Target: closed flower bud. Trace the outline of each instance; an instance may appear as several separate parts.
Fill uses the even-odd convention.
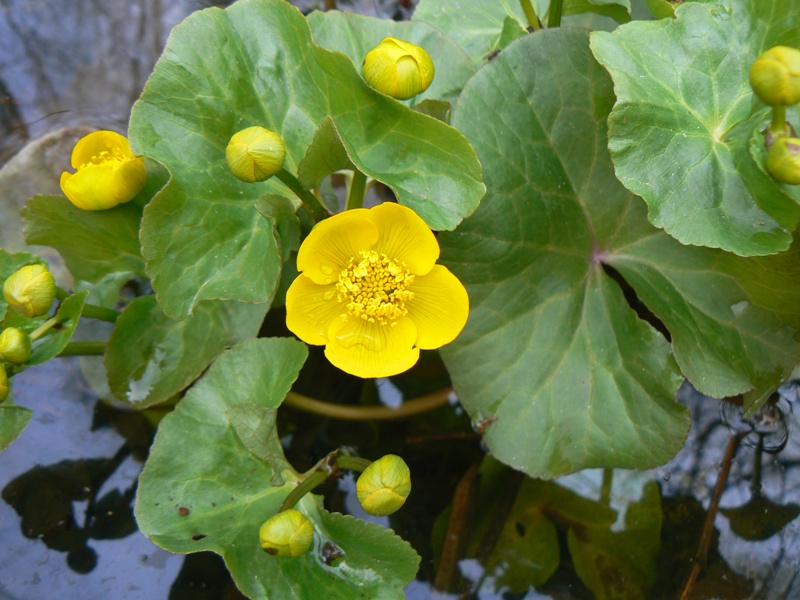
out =
[[[24,363],[30,358],[31,352],[31,342],[30,337],[26,333],[19,329],[14,327],[9,327],[0,332],[0,360],[15,364],[20,364]]]
[[[432,59],[424,49],[408,42],[391,37],[387,37],[377,46],[366,55],[362,67],[362,72],[365,80],[373,88],[396,99],[405,100],[424,92],[430,85],[434,77],[434,65]]]
[[[48,312],[55,297],[55,284],[53,276],[46,267],[40,264],[33,264],[22,267],[14,273],[3,283],[3,294],[6,301],[13,310],[29,318],[40,316]]]
[[[795,138],[779,137],[774,141],[767,154],[766,166],[769,173],[777,180],[784,183],[795,185],[800,185],[800,138]]]
[[[376,516],[386,516],[398,510],[403,505],[411,490],[410,470],[404,460],[398,456],[389,454],[382,457],[369,465],[358,478],[356,486],[357,496],[364,510],[369,514]]]
[[[5,368],[1,363],[0,366],[0,402],[4,401],[8,395],[9,389],[10,388],[8,379]]]
[[[147,176],[144,161],[133,154],[127,138],[113,131],[101,130],[89,134],[78,141],[72,152],[71,163],[76,173],[63,172],[60,181],[62,191],[73,204],[82,210],[106,210],[131,200],[144,188]]]
[[[297,557],[305,553],[312,545],[314,529],[310,521],[296,509],[288,509],[277,514],[265,522],[259,530],[260,545],[268,554],[278,557]]]
[[[800,50],[784,46],[775,46],[760,55],[753,64],[750,70],[750,83],[757,96],[766,104],[772,106],[790,106],[800,102]]]
[[[278,134],[265,128],[256,126],[244,129],[233,135],[226,149],[226,158],[228,166],[236,178],[248,183],[261,182],[278,173],[283,167],[286,155],[286,149],[282,139]]]

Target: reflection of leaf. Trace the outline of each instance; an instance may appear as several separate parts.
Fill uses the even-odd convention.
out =
[[[728,518],[732,530],[740,537],[749,541],[761,541],[766,540],[778,533],[787,525],[800,515],[800,506],[792,503],[781,505],[775,504],[763,496],[756,496],[744,505],[736,508],[722,508],[721,512]]]
[[[142,296],[131,302],[119,317],[106,349],[104,359],[111,389],[116,397],[140,408],[163,402],[189,385],[224,348],[257,333],[268,307],[264,305],[228,302],[207,302],[199,307],[194,315],[182,321],[175,321],[165,316],[153,296]]]
[[[275,514],[294,484],[271,487],[272,468],[247,450],[225,415],[234,405],[255,404],[269,409],[279,405],[307,356],[306,346],[293,339],[268,338],[248,340],[221,355],[160,425],[151,453],[141,477],[135,510],[140,529],[158,545],[177,554],[211,550],[222,555],[239,589],[252,598],[339,598],[352,600],[354,592],[366,596],[402,598],[402,589],[415,575],[418,559],[409,545],[382,527],[322,510],[318,497],[305,496],[298,506],[315,526],[315,546],[307,553],[293,560],[274,559],[259,548],[258,529],[265,520]],[[336,566],[327,566],[318,552],[329,541],[337,545],[346,555]]]
[[[121,539],[137,531],[137,527],[133,513],[133,506],[134,490],[126,490],[123,494],[116,488],[106,494],[95,503],[93,507],[89,532],[91,538],[101,540]]]
[[[287,148],[286,168],[294,173],[321,122],[330,116],[344,141],[351,159],[362,172],[391,186],[400,202],[414,209],[435,229],[452,229],[477,206],[485,190],[475,153],[459,132],[369,88],[348,58],[313,44],[308,23],[297,9],[282,0],[241,0],[224,11],[212,8],[195,13],[172,31],[168,44],[131,115],[130,138],[135,151],[152,157],[170,169],[171,181],[145,208],[141,230],[142,248],[157,296],[166,315],[180,320],[193,313],[202,301],[224,298],[265,303],[278,285],[280,261],[271,225],[252,205],[261,195],[272,193],[291,195],[284,186],[272,180],[259,184],[246,184],[235,179],[225,162],[225,149],[232,134],[250,125],[263,125],[280,134]]]
[[[749,67],[761,52],[774,44],[800,46],[800,29],[796,28],[797,11],[782,0],[726,0],[719,2],[687,2],[675,9],[676,19],[632,23],[617,29],[614,33],[596,32],[592,34],[592,49],[599,61],[610,71],[618,99],[609,117],[609,147],[619,180],[648,203],[650,221],[684,243],[721,248],[742,255],[774,254],[789,247],[800,213],[788,187],[777,183],[757,168],[748,150],[751,137],[767,116],[768,108],[754,98],[748,79]]]
[[[613,531],[607,527],[590,527],[571,528],[568,535],[569,549],[577,571],[582,580],[592,591],[598,600],[614,599],[631,600],[648,598],[647,593],[655,581],[657,569],[656,557],[660,547],[661,521],[661,503],[659,487],[654,481],[645,486],[642,500],[628,506],[625,521],[625,530]]]

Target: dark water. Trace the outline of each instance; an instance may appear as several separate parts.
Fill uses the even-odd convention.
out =
[[[137,481],[153,427],[142,415],[107,407],[89,383],[95,370],[82,370],[79,359],[58,359],[14,378],[15,401],[35,411],[30,427],[0,457],[0,598],[18,599],[63,598],[238,598],[221,562],[213,555],[174,556],[156,547],[137,531],[130,511]],[[17,209],[32,193],[58,192],[57,175],[67,162],[70,145],[80,127],[124,129],[130,109],[165,42],[169,29],[191,11],[212,4],[195,0],[75,0],[66,4],[32,0],[0,1],[0,165],[9,160],[0,175],[0,246],[16,250],[20,244]],[[708,565],[698,580],[693,597],[774,600],[800,597],[800,443],[795,393],[788,389],[778,406],[786,422],[776,424],[777,432],[744,441],[736,451],[711,540]],[[454,403],[419,418],[379,424],[340,422],[287,410],[281,412],[280,430],[287,435],[287,456],[300,471],[343,443],[370,457],[389,452],[402,454],[411,465],[415,489],[406,507],[384,523],[396,529],[424,557],[418,578],[406,591],[410,598],[454,597],[431,591],[445,519],[439,517],[451,502],[458,483],[484,455],[480,441],[462,410]],[[722,416],[719,401],[702,398],[686,387],[679,396],[693,412],[693,427],[684,449],[669,465],[646,472],[614,471],[610,506],[622,514],[641,497],[647,482],[657,482],[662,498],[662,525],[654,598],[676,598],[689,571],[736,418],[735,407]],[[434,353],[426,357],[410,376],[372,386],[327,368],[313,355],[296,390],[331,401],[360,397],[388,402],[433,391],[447,384],[446,376]],[[480,598],[593,598],[577,576],[569,554],[563,551],[561,565],[546,584],[526,593],[495,592],[489,576],[475,594]],[[603,472],[593,469],[557,480],[556,485],[592,501],[602,498]],[[351,480],[328,483],[324,490],[327,508],[359,514]],[[342,4],[385,17],[404,12],[395,2]],[[474,559],[458,564],[467,581],[460,590],[481,578],[481,567]],[[520,483],[507,473],[499,497]],[[281,314],[270,319],[269,334],[280,333]],[[49,135],[46,143],[38,141],[10,160],[27,142]],[[509,553],[509,562],[525,561],[524,554]],[[780,446],[784,430],[788,438],[779,454],[768,453]],[[622,515],[613,530],[626,529]]]

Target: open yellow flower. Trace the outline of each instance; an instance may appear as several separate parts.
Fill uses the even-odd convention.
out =
[[[74,205],[83,210],[105,210],[129,201],[139,193],[146,183],[146,170],[143,159],[133,155],[127,138],[113,131],[100,130],[81,138],[74,147],[71,157],[71,164],[77,173],[63,172],[60,179],[60,185],[63,192]]]
[[[287,327],[307,344],[325,345],[325,354],[332,364],[351,374],[362,377],[384,377],[398,374],[412,367],[418,359],[420,349],[436,349],[454,340],[466,324],[469,308],[467,292],[458,279],[445,267],[435,264],[439,256],[438,242],[423,220],[411,209],[392,203],[385,203],[373,208],[349,210],[322,221],[311,232],[299,249],[297,264],[300,273],[286,293]]]

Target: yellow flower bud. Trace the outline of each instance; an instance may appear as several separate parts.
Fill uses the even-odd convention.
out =
[[[46,267],[40,264],[34,264],[22,267],[14,273],[4,282],[3,289],[4,298],[10,307],[17,312],[29,318],[40,316],[48,312],[55,297],[55,284],[53,276]]]
[[[790,106],[800,102],[800,50],[784,46],[775,46],[760,55],[753,64],[750,70],[750,83],[757,96],[766,104],[772,106]]]
[[[247,183],[261,182],[278,173],[283,167],[286,155],[286,149],[282,139],[278,134],[265,128],[256,126],[244,129],[233,135],[226,149],[226,159],[229,167],[235,177]]]
[[[432,59],[424,49],[408,42],[391,37],[387,37],[366,55],[362,67],[363,76],[367,83],[376,90],[400,100],[405,100],[424,92],[430,85],[434,77],[434,65]]]
[[[779,137],[774,141],[767,154],[766,165],[768,172],[777,180],[784,183],[795,185],[800,185],[800,138],[795,138]]]
[[[385,516],[391,514],[401,508],[411,491],[410,470],[404,460],[398,456],[389,454],[382,457],[369,465],[358,478],[356,486],[357,496],[364,510],[369,514],[376,516]]]
[[[82,210],[105,210],[129,201],[141,191],[146,182],[146,168],[143,159],[133,155],[127,138],[113,131],[101,130],[87,135],[78,141],[72,152],[71,163],[76,173],[63,172],[60,181],[62,191],[73,204]]]
[[[10,327],[3,330],[0,334],[0,360],[15,364],[20,364],[24,363],[30,358],[31,352],[31,342],[30,337],[26,333],[19,329],[14,327]]]
[[[259,535],[261,547],[269,554],[278,557],[297,557],[305,553],[312,545],[314,529],[310,521],[296,509],[288,509],[277,514],[263,523],[259,531]]]
[[[10,387],[8,379],[5,368],[1,363],[0,366],[0,402],[2,402],[7,398],[9,391]]]

